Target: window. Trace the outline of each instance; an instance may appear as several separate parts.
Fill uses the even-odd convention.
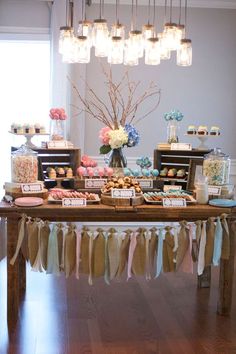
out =
[[[32,124],[39,123],[46,126],[47,131],[49,122],[48,116],[50,100],[50,41],[20,41],[0,41],[0,96],[1,100],[0,113],[1,118],[0,135],[1,158],[0,191],[2,195],[2,187],[5,181],[11,181],[10,158],[10,146],[20,146],[25,140],[22,136],[13,136],[8,133],[13,122],[21,124],[28,123]]]

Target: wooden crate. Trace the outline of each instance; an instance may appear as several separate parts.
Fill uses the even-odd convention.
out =
[[[186,176],[184,179],[163,177],[164,178],[159,178],[165,181],[163,182],[168,185],[168,184],[181,185],[183,189],[186,189],[187,184],[190,177],[189,172],[190,163],[191,159],[198,159],[202,161],[205,154],[209,153],[211,150],[202,150],[194,149],[190,151],[182,150],[169,150],[156,149],[154,152],[154,168],[158,169],[159,171],[165,167],[170,168],[176,168],[177,170],[183,168],[186,170]]]

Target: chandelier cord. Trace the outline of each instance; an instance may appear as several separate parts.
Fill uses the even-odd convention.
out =
[[[148,26],[150,23],[150,0],[148,2]]]
[[[179,0],[179,26],[181,24],[181,20],[182,10],[182,0]]]
[[[167,0],[165,0],[164,11],[164,26],[166,24],[167,16]]]
[[[170,23],[172,23],[172,0],[170,0]]]
[[[154,37],[156,37],[156,0],[153,0],[153,8],[154,6],[153,13],[153,19],[154,33]]]
[[[134,27],[134,0],[132,0],[132,12],[131,27],[131,31],[133,31]]]
[[[187,25],[187,0],[185,0],[185,38],[188,38],[186,37]]]

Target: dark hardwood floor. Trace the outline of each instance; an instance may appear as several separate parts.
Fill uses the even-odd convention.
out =
[[[97,279],[92,287],[87,284],[87,278],[83,277],[78,281],[73,277],[68,279],[35,273],[29,270],[27,275],[28,283],[25,298],[23,302],[19,321],[15,329],[8,333],[6,321],[6,281],[5,277],[6,263],[4,259],[0,264],[0,354],[10,353],[29,354],[132,354],[207,354],[215,353],[224,354],[236,354],[236,293],[234,289],[234,300],[232,312],[230,317],[216,316],[218,269],[213,270],[211,290],[207,289],[198,290],[196,286],[196,276],[181,273],[162,275],[159,279],[148,282],[140,278],[135,280],[116,282],[109,286],[104,283],[103,279]]]

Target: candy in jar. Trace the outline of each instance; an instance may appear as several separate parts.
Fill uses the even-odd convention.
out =
[[[18,150],[13,152],[11,158],[11,166],[12,182],[17,183],[33,183],[37,181],[38,179],[38,164],[37,153],[34,151],[30,149],[25,145],[22,145]]]
[[[229,183],[230,161],[230,160],[229,156],[221,152],[221,149],[217,148],[216,148],[208,154],[204,156],[203,167],[203,172],[204,176],[208,177],[208,184],[211,185],[224,185]]]

